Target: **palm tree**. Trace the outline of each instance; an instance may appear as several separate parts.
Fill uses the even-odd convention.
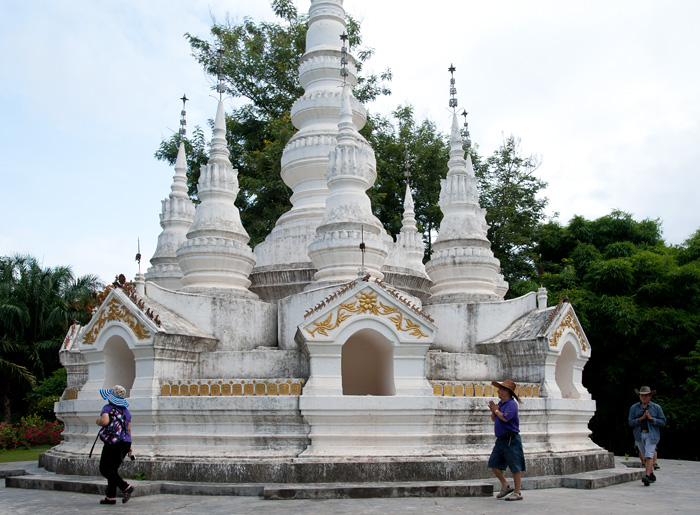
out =
[[[0,385],[0,398],[5,420],[10,421],[12,399],[22,399],[27,390],[60,366],[58,359],[58,351],[69,326],[75,321],[86,323],[90,316],[86,300],[91,298],[102,285],[95,275],[85,276],[75,279],[70,267],[63,266],[43,268],[33,256],[17,255],[10,257],[0,257],[0,370],[3,379]]]

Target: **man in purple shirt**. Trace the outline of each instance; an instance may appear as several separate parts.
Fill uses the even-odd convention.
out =
[[[523,448],[519,432],[518,397],[515,392],[517,388],[515,383],[511,380],[506,380],[500,383],[493,381],[493,385],[498,388],[499,404],[489,401],[489,407],[491,411],[491,417],[495,424],[495,430],[496,442],[489,459],[488,464],[501,483],[502,488],[496,497],[510,501],[523,500],[520,489],[521,483],[521,472],[526,471]],[[510,468],[514,482],[514,488],[509,485],[504,474],[505,468]]]

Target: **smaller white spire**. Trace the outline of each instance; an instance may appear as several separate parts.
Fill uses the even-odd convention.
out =
[[[415,218],[414,203],[411,191],[410,186],[407,182],[406,188],[406,192],[404,202],[404,207],[403,222],[401,232],[417,232],[416,220]]]
[[[219,100],[214,125],[209,164],[221,164],[231,166],[230,157],[230,153],[227,146],[226,135],[226,130],[225,111],[223,101]]]
[[[173,183],[171,187],[171,192],[168,197],[172,199],[176,198],[188,199],[187,175],[187,167],[186,152],[184,142],[181,141],[179,147],[178,153],[174,169],[175,169],[175,174],[173,178]]]

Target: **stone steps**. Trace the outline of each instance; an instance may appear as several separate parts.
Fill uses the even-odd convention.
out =
[[[132,481],[136,489],[134,496],[142,496],[162,494],[191,495],[251,496],[274,500],[311,499],[384,498],[415,497],[490,497],[499,486],[495,480],[465,481],[381,482],[363,483],[354,482],[285,484],[247,484],[165,481]],[[16,468],[4,471],[6,487],[70,492],[103,495],[105,487],[105,479],[97,476],[81,476],[56,474],[32,467],[27,470]],[[522,490],[555,488],[595,489],[641,479],[644,471],[640,468],[630,468],[622,465],[614,468],[561,476],[524,477],[522,484]]]

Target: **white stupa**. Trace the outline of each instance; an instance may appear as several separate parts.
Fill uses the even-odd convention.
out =
[[[530,476],[612,467],[612,455],[591,442],[587,425],[596,407],[580,378],[592,348],[569,302],[547,307],[546,289],[503,301],[507,289],[489,245],[484,210],[479,206],[476,180],[454,119],[447,177],[442,183],[440,203],[444,216],[431,259],[424,268],[422,236],[417,229],[411,188],[406,188],[403,227],[393,242],[372,213],[367,191],[377,174],[373,151],[357,131],[365,121],[365,110],[352,94],[356,76],[353,58],[343,52],[344,13],[342,0],[311,0],[306,49],[298,73],[305,93],[294,105],[291,118],[299,131],[291,138],[282,158],[282,177],[292,190],[292,208],[280,218],[268,238],[251,251],[234,202],[239,188],[226,145],[224,105],[219,101],[209,163],[200,170],[199,203],[192,219],[184,182],[184,150],[180,150],[170,197],[163,202],[162,233],[144,285],[139,275],[136,289],[118,283],[86,326],[73,326],[59,352],[69,384],[55,410],[65,424],[64,441],[44,455],[44,467],[66,473],[96,474],[97,460],[87,457],[94,438],[94,420],[104,404],[98,390],[120,384],[128,390],[137,462],[125,464],[127,474],[142,470],[149,478],[254,483],[426,480],[458,480],[491,477],[486,462],[493,443],[493,425],[486,404],[496,396],[490,381],[515,380],[521,400],[520,421]]]

